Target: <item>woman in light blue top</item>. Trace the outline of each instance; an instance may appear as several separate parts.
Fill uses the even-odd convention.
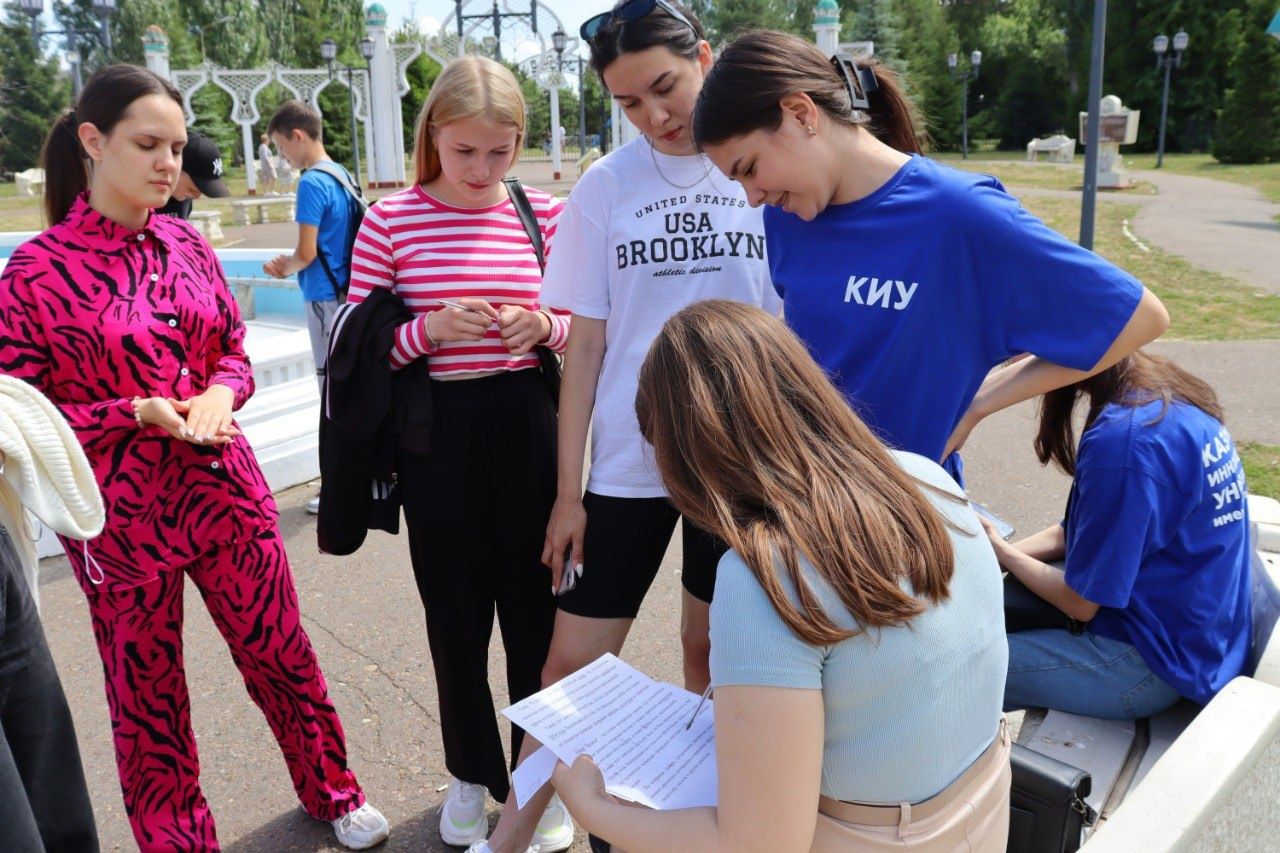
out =
[[[711,613],[711,661],[719,783],[717,807],[659,812],[620,806],[605,792],[601,773],[587,756],[557,768],[554,782],[571,812],[589,831],[628,851],[685,849],[702,851],[879,849],[1006,849],[1009,799],[1008,741],[1000,712],[1007,660],[999,569],[990,545],[953,479],[935,462],[881,445],[783,322],[756,308],[716,299],[694,304],[668,320],[640,369],[637,418],[674,505],[732,547],[720,564]]]

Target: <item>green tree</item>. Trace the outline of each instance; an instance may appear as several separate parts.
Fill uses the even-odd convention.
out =
[[[1228,67],[1242,32],[1239,15],[1247,8],[1262,5],[1242,0],[1132,0],[1126,3],[1114,3],[1109,6],[1104,94],[1116,94],[1129,106],[1143,111],[1135,150],[1152,150],[1156,147],[1164,73],[1156,67],[1152,44],[1154,37],[1162,33],[1171,37],[1179,30],[1187,31],[1190,41],[1180,69],[1173,69],[1169,106],[1167,150],[1207,150],[1214,136],[1217,112],[1221,109],[1229,76]],[[1086,92],[1081,92],[1073,109],[1085,110]],[[1079,73],[1087,88],[1087,65]]]
[[[911,37],[897,41],[896,54],[904,70],[907,91],[919,110],[935,146],[941,148],[956,147],[960,138],[960,87],[951,77],[946,58],[948,54],[957,50],[956,36],[942,9],[935,0],[897,0],[896,18],[902,28]]]
[[[988,15],[976,40],[985,46],[981,74],[990,82],[986,90],[994,93],[993,114],[987,126],[998,136],[1000,148],[1015,149],[1023,148],[1030,139],[1062,131],[1075,136],[1070,124],[1066,124],[1066,40],[1061,28],[1055,27],[1053,18],[1045,16],[1045,4],[1031,0],[1013,0],[998,14]]]
[[[1264,31],[1274,12],[1270,0],[1253,0],[1234,16],[1240,34],[1229,72],[1229,88],[1219,120],[1212,151],[1214,157],[1223,163],[1255,163],[1280,161],[1280,45]]]
[[[794,8],[791,4],[795,0],[695,0],[692,7],[702,21],[710,42],[715,45],[721,45],[731,40],[734,35],[746,30],[760,28],[786,30],[791,28]]]
[[[10,173],[27,169],[37,165],[40,151],[54,117],[69,104],[70,87],[59,71],[57,60],[39,53],[33,41],[28,18],[12,4],[0,26],[0,171]]]

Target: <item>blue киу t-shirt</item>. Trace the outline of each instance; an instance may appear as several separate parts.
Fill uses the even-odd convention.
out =
[[[785,302],[785,317],[870,427],[889,445],[937,460],[991,367],[1014,355],[1028,352],[1064,366],[1085,370],[1094,367],[1129,320],[1142,294],[1142,285],[1127,273],[1057,234],[1021,207],[995,178],[958,171],[915,155],[884,186],[862,200],[830,206],[810,222],[773,206],[763,214],[772,281]],[[959,481],[959,460],[953,456],[944,467]]]
[[[296,203],[296,223],[317,226],[317,251],[322,253],[337,280],[344,283],[348,278],[347,245],[352,212],[350,196],[334,177],[312,167],[303,173],[298,183]],[[298,272],[299,287],[306,301],[324,301],[336,299],[333,285],[318,256],[314,261]],[[341,164],[332,164],[341,169]]]
[[[1135,407],[1108,404],[1082,437],[1066,522],[1066,583],[1081,596],[1102,606],[1088,627],[1093,633],[1134,645],[1150,669],[1186,697],[1203,704],[1245,668],[1251,629],[1249,529],[1245,476],[1232,439],[1220,422],[1189,403],[1174,401],[1159,421],[1164,402],[1158,400]]]

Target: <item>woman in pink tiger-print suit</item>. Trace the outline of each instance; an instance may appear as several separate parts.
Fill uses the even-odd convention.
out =
[[[180,97],[168,82],[143,69],[120,65],[101,68],[86,85],[76,110],[57,121],[45,145],[46,211],[52,227],[16,250],[0,278],[0,371],[31,381],[59,407],[83,444],[103,494],[108,519],[103,534],[88,543],[63,542],[77,579],[86,593],[103,666],[124,803],[141,850],[218,850],[212,813],[201,792],[182,653],[183,574],[196,584],[248,687],[278,740],[302,806],[311,817],[332,823],[339,840],[353,850],[371,846],[388,837],[387,822],[366,800],[347,762],[343,730],[301,618],[271,493],[232,413],[250,397],[255,383],[242,345],[245,329],[213,251],[196,231],[181,220],[151,213],[166,202],[178,179],[186,136]],[[91,178],[80,164],[91,159]]]

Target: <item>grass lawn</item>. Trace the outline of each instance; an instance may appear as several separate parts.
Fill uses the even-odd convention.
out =
[[[1219,163],[1207,154],[1166,154],[1162,168],[1176,173],[1225,181],[1255,187],[1271,200],[1280,203],[1280,163],[1239,165]],[[1126,165],[1136,169],[1155,169],[1155,154],[1138,154],[1124,156]]]
[[[1034,163],[1029,162],[1018,152],[981,151],[971,153],[969,160],[964,160],[957,154],[950,152],[930,154],[932,158],[958,169],[994,176],[1008,188],[1025,187],[1073,191],[1082,191],[1083,177],[1083,157],[1077,156],[1072,164],[1053,164],[1044,159]],[[1153,184],[1137,181],[1133,188],[1121,191],[1105,190],[1101,191],[1145,194],[1155,194],[1156,190]],[[1001,156],[994,159],[988,155],[1021,155],[1010,157]]]
[[[1171,327],[1164,337],[1189,340],[1224,340],[1271,339],[1280,337],[1280,296],[1260,291],[1230,276],[1204,270],[1157,248],[1144,253],[1122,233],[1124,220],[1132,217],[1137,209],[1135,205],[1107,203],[1098,205],[1095,226],[1095,250],[1104,257],[1133,274],[1162,299],[1171,316]],[[1065,199],[1029,196],[1022,199],[1024,206],[1074,242],[1079,236],[1079,203]]]
[[[1237,447],[1243,463],[1250,493],[1280,499],[1280,446],[1238,441]]]

